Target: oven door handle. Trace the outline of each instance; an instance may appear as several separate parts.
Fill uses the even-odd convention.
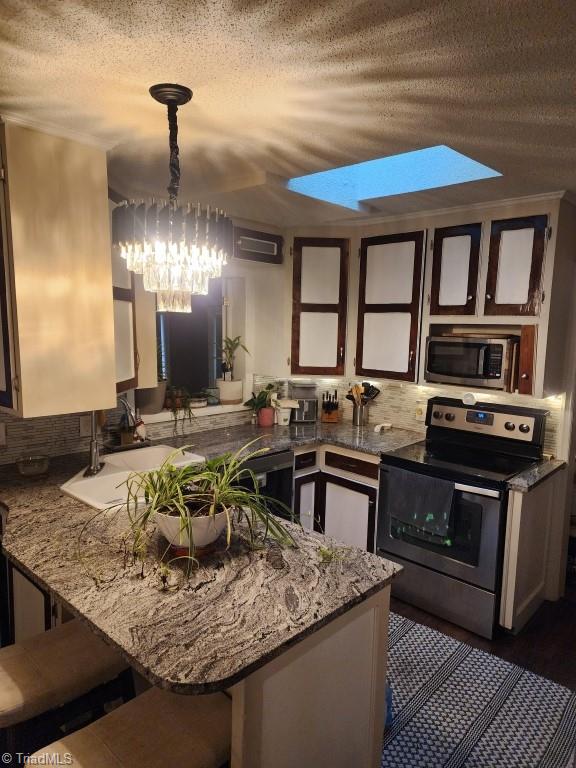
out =
[[[501,494],[499,491],[491,489],[477,488],[479,487],[459,483],[455,483],[454,486],[455,490],[477,495],[495,498],[500,498]]]

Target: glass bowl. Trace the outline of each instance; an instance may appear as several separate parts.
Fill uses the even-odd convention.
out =
[[[48,471],[50,459],[45,455],[30,455],[21,457],[16,462],[17,468],[20,475],[29,477],[34,476],[38,476],[44,474]]]

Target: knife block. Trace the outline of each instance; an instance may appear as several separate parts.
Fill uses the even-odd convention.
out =
[[[339,423],[339,416],[340,412],[338,407],[335,410],[329,411],[321,410],[321,423]]]

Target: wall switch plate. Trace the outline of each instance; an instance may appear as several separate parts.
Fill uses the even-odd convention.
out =
[[[79,417],[79,433],[80,437],[91,437],[91,414],[86,414]]]
[[[0,447],[5,447],[7,444],[6,423],[0,423]]]

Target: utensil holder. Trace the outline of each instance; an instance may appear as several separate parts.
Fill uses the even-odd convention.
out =
[[[363,426],[368,424],[369,416],[369,408],[367,404],[363,404],[357,405],[355,402],[353,405],[353,426]]]

